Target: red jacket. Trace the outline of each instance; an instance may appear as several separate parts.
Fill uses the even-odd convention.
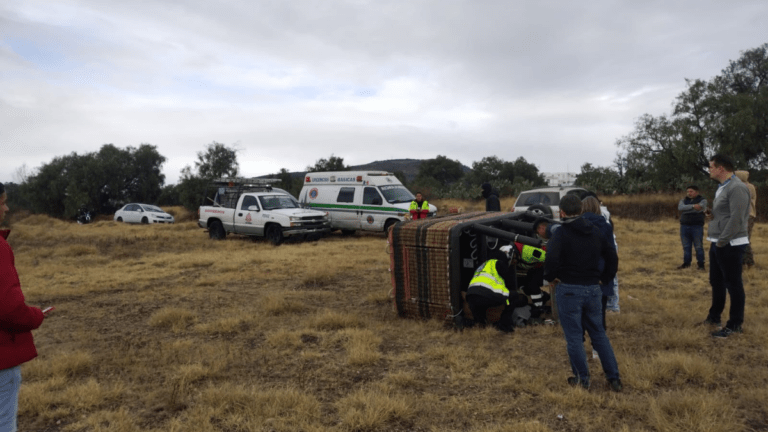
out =
[[[6,241],[9,231],[0,230],[0,370],[13,367],[30,360],[38,355],[33,340],[31,330],[38,328],[42,323],[44,319],[43,313],[39,308],[27,306],[21,288],[19,279],[15,267],[14,255],[10,246]]]

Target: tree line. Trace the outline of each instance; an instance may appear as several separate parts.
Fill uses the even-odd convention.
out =
[[[750,180],[761,191],[768,188],[768,43],[743,53],[712,80],[686,79],[687,89],[675,98],[672,114],[656,116],[644,114],[636,120],[634,130],[616,141],[619,150],[613,166],[603,167],[584,164],[576,180],[577,185],[602,193],[636,193],[684,190],[687,185],[696,183],[710,194],[715,185],[708,181],[708,160],[714,153],[726,153],[735,159],[738,169],[750,169]],[[7,184],[14,206],[61,218],[73,218],[81,207],[103,214],[110,214],[126,202],[143,202],[161,205],[181,205],[193,211],[200,205],[203,189],[212,178],[238,176],[237,149],[218,142],[213,142],[198,153],[194,166],[185,167],[177,184],[167,186],[161,168],[166,160],[151,143],[123,149],[106,143],[98,152],[61,156],[42,166],[32,175],[22,175],[21,184]],[[420,164],[418,176],[410,183],[402,172],[394,172],[413,192],[421,192],[430,199],[442,198],[473,199],[480,197],[480,184],[488,182],[503,196],[515,196],[524,190],[546,184],[537,167],[520,157],[513,161],[506,161],[496,156],[485,157],[467,169],[458,161],[439,155]],[[279,186],[297,196],[303,184],[303,176],[284,169],[267,176],[281,179]],[[332,155],[306,167],[306,171],[339,171],[348,169],[341,157]]]
[[[21,184],[7,184],[15,208],[60,218],[74,218],[82,208],[101,214],[111,214],[127,202],[140,202],[168,206],[180,205],[194,211],[201,203],[205,187],[213,179],[241,175],[236,148],[214,141],[199,152],[193,166],[186,166],[181,172],[178,184],[166,185],[161,169],[166,160],[154,145],[148,144],[121,149],[111,144],[104,144],[99,151],[80,155],[76,153],[54,158],[51,162],[44,164],[31,175],[22,175]],[[474,163],[469,171],[458,161],[439,155],[435,158],[423,161],[420,165],[418,175],[409,185],[403,172],[394,173],[399,179],[413,190],[418,190],[431,198],[455,197],[467,199],[480,197],[480,184],[488,181],[503,195],[513,195],[523,189],[546,184],[537,167],[521,157],[511,163],[492,155]],[[286,190],[297,197],[303,184],[304,173],[292,173],[283,167],[279,172],[265,176],[282,180],[275,186]],[[306,171],[342,171],[350,169],[341,157],[332,154],[329,158],[323,158],[306,167]]]
[[[576,183],[606,192],[637,193],[659,191],[680,191],[693,182],[703,184],[711,189],[714,185],[708,181],[708,159],[716,153],[728,154],[735,159],[738,169],[750,170],[750,182],[757,185],[765,184],[768,174],[768,42],[757,48],[742,52],[738,59],[730,62],[720,74],[709,80],[686,79],[686,89],[675,98],[672,113],[656,116],[645,113],[636,120],[634,130],[616,141],[619,151],[612,167],[597,167],[587,163],[582,167]]]

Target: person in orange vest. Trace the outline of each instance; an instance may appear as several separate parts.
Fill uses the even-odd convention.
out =
[[[413,220],[427,218],[429,211],[429,206],[428,201],[423,198],[421,193],[416,193],[416,198],[411,202],[409,210]]]

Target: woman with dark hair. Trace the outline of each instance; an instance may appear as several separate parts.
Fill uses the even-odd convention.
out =
[[[13,252],[6,240],[11,230],[0,230],[0,431],[16,432],[17,428],[18,397],[21,380],[20,364],[35,358],[37,354],[31,330],[38,328],[43,322],[45,315],[39,308],[26,305],[16,270]],[[0,225],[9,209],[6,203],[7,197],[4,185],[0,182]]]

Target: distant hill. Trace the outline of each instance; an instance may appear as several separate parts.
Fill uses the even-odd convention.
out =
[[[403,172],[406,178],[406,182],[410,183],[415,179],[418,174],[421,163],[425,161],[420,159],[391,159],[393,160],[376,161],[361,165],[349,166],[347,171],[385,171],[393,173],[399,171]],[[291,172],[291,178],[303,178],[307,172]],[[470,167],[462,166],[465,172],[470,171]]]

